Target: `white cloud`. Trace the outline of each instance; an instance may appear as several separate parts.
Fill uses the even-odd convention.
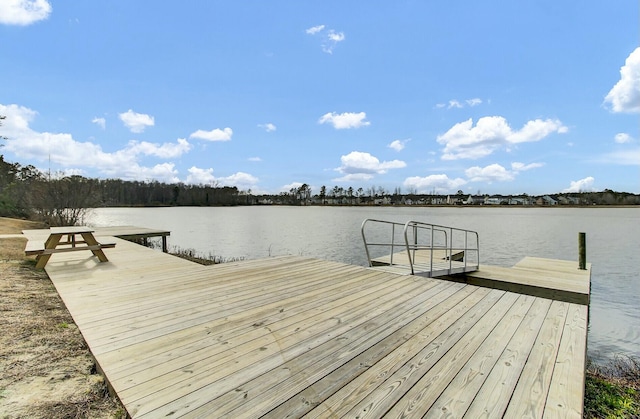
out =
[[[318,123],[322,124],[329,123],[333,125],[335,129],[343,129],[358,128],[370,125],[370,121],[365,121],[366,113],[364,112],[355,113],[347,112],[340,114],[333,112],[324,114],[319,120]]]
[[[269,123],[265,124],[260,124],[257,126],[263,129],[267,132],[271,132],[276,131],[277,127],[273,124],[272,123]]]
[[[545,120],[537,119],[532,121],[528,121],[521,130],[510,133],[506,138],[509,143],[514,144],[528,142],[535,142],[555,132],[563,134],[568,132],[568,128],[562,124],[559,120],[551,120],[549,119]]]
[[[336,32],[332,30],[329,30],[325,39],[322,45],[322,49],[324,53],[332,54],[334,50],[338,43],[344,41],[346,38],[343,32]]]
[[[232,175],[225,177],[215,177],[212,168],[203,169],[193,166],[188,170],[189,174],[185,183],[189,184],[202,185],[229,186],[235,186],[241,189],[252,189],[258,183],[259,179],[249,174],[242,172],[238,172]]]
[[[186,139],[178,139],[176,143],[165,143],[161,145],[147,142],[130,141],[126,149],[126,151],[136,154],[151,155],[162,158],[173,158],[178,157],[186,153],[192,148]]]
[[[314,35],[322,31],[325,27],[325,25],[319,25],[309,28],[305,31],[307,34]]]
[[[167,183],[176,183],[180,182],[177,171],[173,163],[166,162],[154,165],[153,167],[143,167],[136,164],[128,169],[128,173],[123,176],[118,176],[128,180],[156,180]]]
[[[640,113],[640,46],[629,55],[625,62],[625,65],[620,68],[620,79],[609,92],[605,98],[605,103],[610,103],[612,112],[621,113]]]
[[[625,133],[619,133],[615,135],[614,140],[616,143],[621,144],[628,143],[633,141],[632,137],[629,134]]]
[[[464,101],[464,103],[459,101],[456,99],[452,99],[448,101],[448,104],[444,103],[440,103],[436,104],[436,108],[442,109],[443,108],[451,109],[453,108],[460,109],[466,106],[473,107],[477,106],[483,103],[482,99],[478,98],[472,98]]]
[[[51,4],[46,0],[2,0],[0,3],[0,23],[10,25],[20,25],[25,26],[48,18],[52,10]]]
[[[141,133],[149,126],[155,126],[154,117],[150,116],[146,114],[137,113],[130,109],[126,112],[119,114],[119,118],[130,131],[134,133]]]
[[[563,190],[562,193],[583,192],[589,192],[594,191],[593,184],[595,180],[593,177],[590,176],[583,179],[576,181],[571,181],[569,188]]]
[[[445,174],[436,174],[423,177],[414,176],[406,178],[403,184],[404,188],[415,188],[417,192],[422,194],[431,192],[435,190],[436,193],[447,193],[458,190],[459,188],[467,183],[464,179],[459,178],[451,179]]]
[[[555,132],[560,133],[565,133],[569,130],[558,120],[538,120],[528,121],[521,130],[513,131],[504,117],[492,116],[480,118],[475,127],[471,118],[463,122],[456,124],[444,134],[437,136],[437,142],[445,146],[443,152],[442,159],[447,160],[464,159],[462,158],[475,159],[489,155],[501,147],[520,143],[537,141]]]
[[[377,158],[368,153],[363,152],[354,151],[341,157],[342,166],[338,169],[343,173],[358,173],[362,172],[371,173],[383,174],[392,169],[402,168],[406,167],[406,163],[400,160],[396,160],[380,162]]]
[[[227,127],[223,129],[214,129],[210,131],[198,130],[191,134],[189,138],[203,139],[209,141],[227,141],[231,140],[233,132],[231,128]]]
[[[256,186],[259,181],[258,178],[250,174],[243,172],[238,172],[234,174],[226,177],[222,177],[217,179],[222,186],[235,186],[239,189],[252,189]]]
[[[495,182],[509,181],[514,180],[516,176],[521,172],[526,171],[544,166],[544,163],[534,163],[526,164],[519,162],[511,162],[511,171],[499,164],[493,164],[483,167],[476,166],[466,169],[465,174],[470,182],[486,182],[490,183]]]
[[[100,145],[89,142],[81,142],[74,140],[71,134],[62,133],[37,132],[28,127],[38,113],[26,107],[15,105],[0,105],[0,114],[8,116],[3,122],[3,132],[9,139],[5,144],[4,150],[24,159],[33,159],[43,162],[50,162],[56,165],[62,166],[61,171],[74,170],[83,170],[79,168],[89,168],[97,171],[104,176],[121,178],[127,180],[145,180],[154,179],[165,182],[178,182],[177,172],[173,163],[166,162],[150,167],[141,166],[139,162],[139,155],[166,156],[173,156],[186,152],[189,146],[186,140],[178,140],[176,144],[165,144],[161,145],[146,143],[130,142],[126,148],[109,153],[104,151]]]
[[[293,183],[285,185],[283,185],[280,189],[281,192],[289,192],[291,189],[296,188],[296,189],[302,186],[304,184],[300,182],[293,182]]]
[[[515,177],[514,173],[506,169],[502,166],[498,164],[493,164],[482,168],[477,166],[469,168],[464,172],[471,182],[488,182],[490,183],[496,181],[509,181],[514,179]]]
[[[212,168],[200,168],[193,166],[188,170],[189,174],[185,182],[186,184],[221,186],[235,186],[241,189],[253,188],[257,183],[259,179],[247,173],[239,172],[227,177],[215,177]]]
[[[3,122],[4,129],[3,130],[5,134],[10,138],[26,130],[29,130],[29,123],[37,116],[37,112],[28,108],[14,104],[8,105],[4,105],[0,104],[0,115],[6,116],[6,118]]]
[[[345,40],[345,36],[343,32],[336,32],[332,30],[330,30],[327,35],[329,40],[336,43],[341,42]]]
[[[213,168],[204,169],[193,166],[188,169],[188,175],[185,183],[189,184],[198,185],[212,185],[216,184],[216,180],[213,174]]]
[[[346,176],[335,180],[344,181],[369,180],[376,174],[385,174],[388,170],[402,168],[406,167],[406,163],[400,160],[396,160],[380,162],[379,159],[366,152],[353,151],[347,155],[341,156],[341,166],[335,170]]]
[[[337,32],[333,29],[329,29],[325,31],[325,25],[319,25],[306,29],[306,33],[310,35],[316,35],[322,33],[322,39],[321,46],[324,53],[332,54],[334,49],[338,43],[342,42],[347,38],[343,32]]]
[[[482,100],[479,98],[474,98],[470,99],[467,99],[466,102],[468,106],[473,107],[482,104]]]
[[[410,139],[407,139],[403,140],[395,140],[388,145],[388,147],[394,150],[399,152],[405,148],[406,143],[410,141]]]
[[[519,162],[513,162],[512,164],[511,162],[511,167],[514,172],[520,172],[530,170],[536,168],[543,167],[545,163],[531,163],[527,165],[523,163]]]
[[[261,162],[262,160],[261,158],[256,156],[257,157],[252,157],[248,158],[249,161],[256,162]]]
[[[104,130],[106,127],[106,122],[105,118],[94,117],[91,122],[94,123],[99,126]]]

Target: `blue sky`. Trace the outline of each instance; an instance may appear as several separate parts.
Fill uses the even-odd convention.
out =
[[[640,66],[639,1],[633,0],[565,2],[551,1],[288,1],[92,1],[0,0],[0,115],[6,115],[0,134],[8,137],[0,151],[5,159],[56,173],[131,180],[227,185],[258,193],[278,193],[306,183],[318,194],[321,186],[359,187],[432,193],[536,194],[609,189],[640,193]]]

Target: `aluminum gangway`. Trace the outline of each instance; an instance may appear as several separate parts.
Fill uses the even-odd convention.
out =
[[[408,275],[416,275],[430,277],[444,276],[477,271],[479,267],[479,241],[478,232],[416,221],[408,221],[404,223],[373,219],[365,219],[362,224],[361,231],[369,267],[376,269]]]

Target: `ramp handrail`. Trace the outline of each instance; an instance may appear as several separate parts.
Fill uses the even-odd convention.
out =
[[[444,255],[440,252],[439,256],[448,261],[448,271],[451,272],[453,267],[454,251],[463,253],[464,270],[468,267],[479,268],[479,238],[478,233],[474,231],[416,221],[408,221],[404,224],[396,222],[376,219],[365,219],[362,224],[361,229],[368,265],[374,267],[370,249],[374,247],[388,247],[390,251],[388,265],[394,265],[394,255],[397,249],[406,251],[412,275],[415,274],[416,252],[420,250],[429,250],[429,272],[434,272],[434,250],[443,250]],[[390,241],[374,242],[368,241],[365,231],[368,223],[389,225],[391,236]],[[401,238],[397,236],[401,228],[402,233]]]

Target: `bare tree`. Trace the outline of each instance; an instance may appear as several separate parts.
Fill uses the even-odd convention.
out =
[[[32,201],[33,207],[38,217],[52,226],[65,226],[81,224],[88,210],[98,205],[97,181],[80,176],[74,175],[72,176],[61,176],[47,180],[42,180],[33,185]]]

